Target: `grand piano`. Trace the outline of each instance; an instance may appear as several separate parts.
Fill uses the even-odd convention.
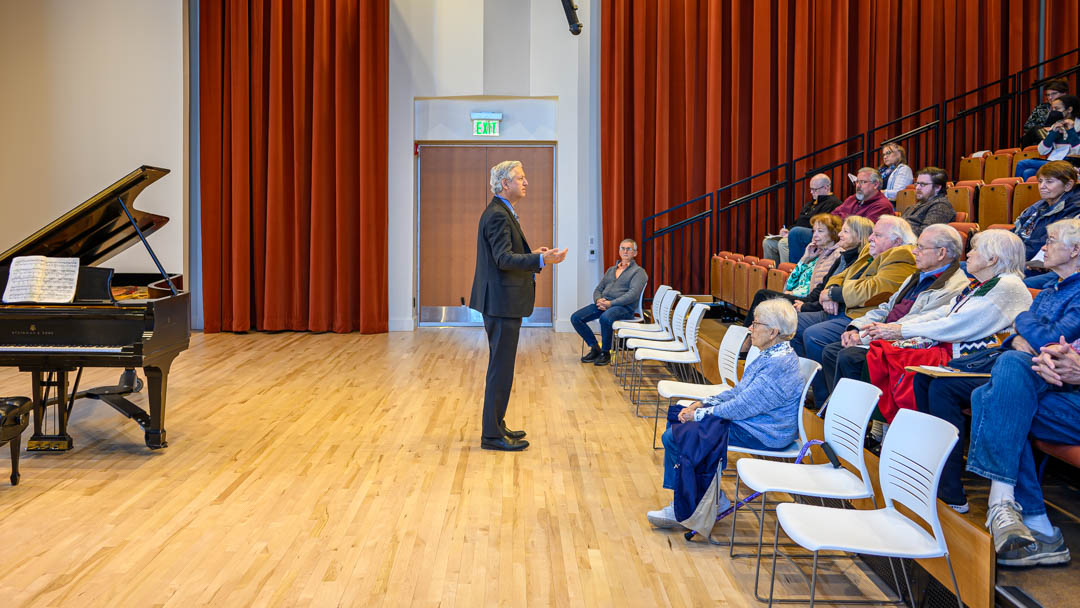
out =
[[[167,447],[164,420],[168,372],[175,357],[188,347],[190,334],[190,294],[179,287],[179,278],[167,274],[145,238],[167,223],[168,218],[134,209],[133,202],[142,190],[168,173],[168,169],[142,166],[0,255],[0,293],[6,285],[9,265],[16,256],[79,257],[80,266],[74,302],[62,304],[0,304],[0,366],[15,367],[30,374],[34,407],[34,432],[27,445],[29,451],[64,451],[74,447],[66,425],[75,401],[82,398],[100,399],[139,424],[144,431],[146,445],[153,449]],[[114,270],[96,266],[137,243],[143,244],[163,278],[133,299],[114,299],[113,288]],[[118,385],[80,390],[78,386],[84,367],[124,367]],[[146,380],[148,412],[125,397],[143,389],[134,369],[142,367]],[[50,408],[55,411],[54,429],[48,430]]]

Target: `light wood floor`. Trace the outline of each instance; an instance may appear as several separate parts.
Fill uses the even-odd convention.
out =
[[[373,336],[297,334],[193,335],[191,348],[177,359],[170,377],[167,417],[168,449],[150,452],[137,426],[99,401],[78,401],[70,428],[77,447],[67,454],[25,454],[20,486],[0,485],[0,606],[489,606],[657,606],[752,606],[753,560],[730,560],[725,549],[650,528],[643,513],[668,503],[671,494],[661,488],[662,452],[651,450],[652,422],[636,418],[608,369],[580,365],[577,337],[541,329],[523,329],[508,425],[527,429],[532,446],[518,455],[483,451],[478,446],[486,344],[482,329],[433,329]],[[825,568],[824,593],[870,585],[854,561]],[[29,395],[28,376],[0,369],[0,395]],[[115,383],[119,370],[88,370],[83,387]],[[0,480],[7,480],[7,446],[0,449]],[[790,575],[792,593],[806,593],[803,582]],[[757,532],[747,517],[746,537]]]

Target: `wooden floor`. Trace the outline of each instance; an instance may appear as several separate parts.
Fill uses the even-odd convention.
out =
[[[432,329],[372,336],[289,333],[193,335],[191,348],[178,358],[170,377],[166,425],[170,447],[152,452],[144,446],[139,428],[103,403],[78,401],[70,427],[77,446],[69,454],[23,454],[20,486],[0,485],[0,604],[4,606],[521,606],[752,606],[753,560],[727,558],[727,550],[650,528],[644,512],[667,504],[671,493],[661,488],[662,452],[651,450],[652,421],[636,418],[608,369],[578,364],[579,339],[543,329],[523,329],[508,426],[527,429],[532,446],[524,453],[504,454],[479,449],[481,399],[487,352],[482,329]],[[846,560],[824,567],[823,594],[874,590],[858,563]],[[28,395],[29,377],[0,370],[0,395]],[[83,378],[83,387],[116,383],[117,370],[92,370]],[[805,594],[806,586],[788,567],[789,593]],[[7,446],[0,450],[0,480],[6,479]],[[743,534],[757,536],[753,523],[739,518]],[[726,538],[726,529],[718,525],[714,538]]]

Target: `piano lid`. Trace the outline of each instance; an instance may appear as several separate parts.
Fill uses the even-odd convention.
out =
[[[131,213],[144,236],[148,236],[168,222],[170,218],[134,209],[132,203],[142,190],[168,173],[168,169],[145,166],[140,167],[0,255],[0,265],[9,265],[14,257],[28,255],[40,255],[54,257],[79,257],[81,266],[94,266],[112,257],[140,241],[139,237],[120,204],[121,199]]]

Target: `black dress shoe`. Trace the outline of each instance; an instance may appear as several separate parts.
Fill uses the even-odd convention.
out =
[[[610,364],[610,354],[607,352],[603,352],[592,362],[596,366],[605,366]]]
[[[509,451],[519,451],[523,450],[529,446],[528,441],[504,437],[495,439],[481,438],[481,447],[488,450]]]
[[[602,351],[597,347],[590,347],[590,351],[581,358],[581,362],[586,363],[592,362],[596,360],[600,355]]]
[[[508,429],[503,422],[503,424],[500,424],[500,430],[504,436],[513,439],[521,439],[526,436],[526,432],[522,430],[517,431]]]

